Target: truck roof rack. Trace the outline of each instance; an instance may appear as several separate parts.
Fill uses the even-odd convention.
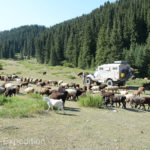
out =
[[[115,64],[128,64],[128,62],[126,61],[114,61]]]

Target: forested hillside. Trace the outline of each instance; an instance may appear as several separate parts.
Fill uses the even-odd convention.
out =
[[[11,31],[0,32],[0,58],[13,58],[15,55],[15,53],[20,53],[21,57],[24,58],[36,57],[37,61],[40,63],[46,63],[51,65],[55,65],[68,64],[71,66],[83,68],[88,68],[95,67],[100,64],[112,62],[115,60],[128,60],[131,65],[139,70],[141,76],[150,76],[150,8],[150,0],[120,0],[113,3],[108,2],[99,8],[93,10],[90,14],[81,16],[74,19],[63,22],[47,29],[43,27],[39,26],[26,26],[11,30]]]
[[[24,26],[17,28],[13,29],[9,31],[0,32],[0,58],[15,58],[15,54],[19,52],[22,59],[25,58],[35,57],[35,46],[34,42],[36,37],[40,35],[39,34],[44,32],[47,29],[43,26],[33,25],[31,26]]]

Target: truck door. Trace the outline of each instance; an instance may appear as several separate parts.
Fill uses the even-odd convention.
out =
[[[99,67],[98,70],[97,78],[100,80],[101,80],[103,72],[103,67]]]
[[[119,67],[115,66],[113,67],[112,68],[112,73],[111,71],[113,79],[115,81],[117,81],[119,78]]]

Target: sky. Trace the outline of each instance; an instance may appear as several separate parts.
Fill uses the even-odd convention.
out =
[[[103,5],[106,1],[114,2],[117,0],[0,0],[0,31],[9,30],[13,28],[16,28],[25,25],[36,25],[34,24],[43,25],[49,27],[67,20],[74,18],[78,16],[82,16],[83,14],[87,14],[91,12],[93,10],[100,7],[100,5]]]

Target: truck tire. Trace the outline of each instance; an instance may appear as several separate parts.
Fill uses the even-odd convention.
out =
[[[90,85],[91,83],[92,85],[92,80],[89,78],[86,79],[86,84]]]
[[[110,79],[108,79],[106,83],[108,87],[109,86],[113,86],[114,84],[112,80]]]

